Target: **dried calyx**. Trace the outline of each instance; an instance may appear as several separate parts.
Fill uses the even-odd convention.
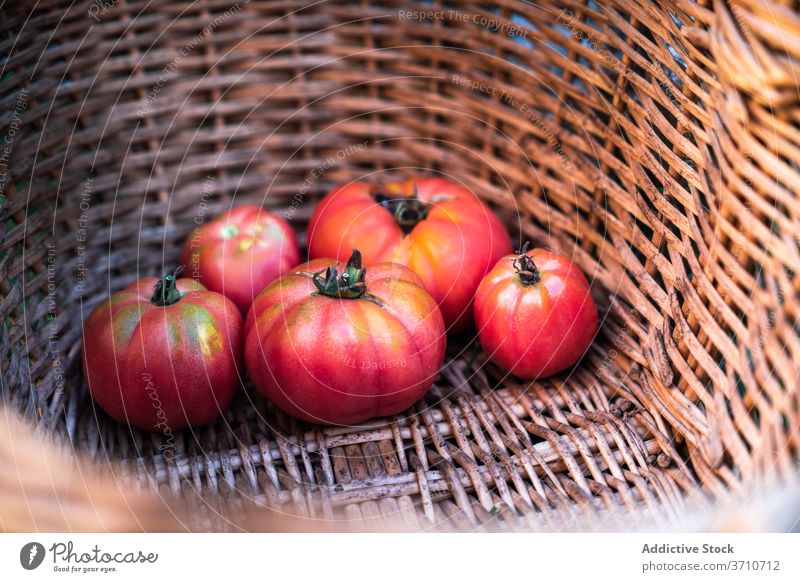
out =
[[[176,281],[178,277],[183,270],[183,266],[178,266],[172,274],[164,275],[155,285],[153,294],[151,298],[151,303],[157,306],[168,306],[178,302],[182,298],[184,294],[177,289]]]
[[[513,259],[513,266],[522,283],[527,286],[538,284],[541,278],[541,275],[532,257],[527,254],[530,242],[526,242],[518,253],[517,257]]]
[[[373,196],[376,202],[391,212],[396,222],[404,232],[404,234],[408,234],[416,225],[427,217],[431,205],[419,198],[416,184],[413,184],[413,193],[409,196],[393,196],[384,186],[376,186],[373,190]]]
[[[366,268],[362,266],[361,252],[354,248],[344,270],[340,277],[336,266],[332,266],[313,275],[312,280],[320,294],[330,297],[354,299],[364,296],[366,292],[365,278],[366,274]]]

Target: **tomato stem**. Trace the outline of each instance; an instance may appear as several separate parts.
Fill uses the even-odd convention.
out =
[[[349,299],[356,299],[365,295],[366,291],[365,277],[367,268],[362,266],[361,252],[354,248],[350,258],[340,278],[336,266],[332,266],[313,274],[312,280],[319,293],[326,296]],[[321,277],[322,273],[325,273],[325,278]]]
[[[416,184],[414,182],[413,187],[413,193],[409,196],[392,197],[388,191],[382,186],[376,186],[373,191],[373,196],[376,202],[388,210],[393,216],[396,222],[400,227],[404,234],[409,234],[417,224],[426,218],[430,209],[430,205],[419,198]]]
[[[163,276],[154,286],[154,292],[151,298],[151,303],[157,306],[168,306],[178,302],[184,295],[177,288],[176,281],[179,275],[183,270],[183,266],[178,266],[172,274]]]
[[[513,261],[513,265],[522,283],[527,286],[538,284],[541,278],[541,275],[532,257],[527,254],[530,243],[528,240],[520,250],[517,257]]]

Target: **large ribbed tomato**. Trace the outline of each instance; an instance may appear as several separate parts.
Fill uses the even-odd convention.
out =
[[[222,295],[208,290],[196,281],[186,278],[176,280],[174,274],[161,278],[144,278],[111,296],[96,307],[84,323],[83,365],[90,392],[97,404],[117,421],[152,430],[171,431],[187,425],[197,426],[213,420],[228,406],[240,382],[238,367],[241,361],[243,320],[240,312],[232,302]]]
[[[254,205],[242,205],[195,229],[185,244],[181,260],[189,276],[201,282],[210,290],[222,293],[232,300],[245,315],[254,298],[265,286],[300,262],[300,253],[295,235],[288,223],[279,216]]]
[[[354,252],[339,278],[336,259],[316,259],[296,268],[266,288],[257,298],[248,315],[245,330],[245,356],[247,369],[256,387],[281,409],[298,418],[318,423],[346,425],[403,411],[424,395],[438,374],[445,352],[445,329],[440,310],[412,271],[399,264],[379,263],[364,270],[358,251]]]
[[[576,363],[590,346],[598,327],[598,312],[587,281],[582,272],[566,258],[546,249],[523,250],[519,255],[511,255],[498,262],[482,281],[476,294],[474,306],[476,323],[481,345],[492,360],[521,378],[544,377],[561,371]]]
[[[478,197],[465,187],[441,178],[427,178],[379,185],[362,182],[355,182],[336,188],[322,200],[311,217],[308,229],[310,258],[335,257],[344,261],[352,248],[360,248],[366,265],[387,261],[394,261],[407,265],[419,275],[428,291],[439,304],[446,323],[451,330],[461,330],[472,321],[471,303],[480,280],[502,256],[512,251],[510,237],[500,221]]]

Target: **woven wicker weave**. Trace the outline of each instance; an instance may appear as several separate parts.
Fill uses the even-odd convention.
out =
[[[800,337],[796,323],[800,306],[800,101],[798,94],[800,20],[795,3],[784,0],[567,3],[487,2],[319,2],[235,0],[51,2],[39,2],[33,13],[25,2],[0,9],[2,176],[0,286],[2,393],[9,406],[119,480],[188,502],[201,526],[220,529],[256,504],[291,514],[350,520],[357,527],[401,521],[410,528],[558,528],[596,516],[681,515],[694,493],[717,501],[769,475],[791,478],[800,452]],[[424,402],[402,416],[355,428],[321,428],[292,421],[248,389],[217,424],[175,435],[174,462],[164,461],[165,437],[117,425],[93,407],[80,371],[82,318],[106,294],[177,263],[181,242],[194,226],[234,203],[256,202],[287,215],[301,234],[315,202],[336,183],[362,177],[381,180],[419,173],[446,175],[472,188],[504,218],[516,242],[527,238],[571,256],[591,280],[602,317],[601,333],[581,364],[568,373],[533,383],[519,382],[492,365],[466,336],[451,341],[444,370]]]

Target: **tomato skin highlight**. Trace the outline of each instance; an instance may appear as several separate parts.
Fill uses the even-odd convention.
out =
[[[302,420],[323,424],[352,425],[371,418],[389,416],[404,411],[425,394],[437,376],[444,358],[445,346],[444,322],[436,303],[424,289],[418,276],[400,264],[381,263],[368,267],[366,274],[366,296],[353,299],[325,296],[315,287],[311,275],[339,263],[336,259],[316,259],[299,266],[263,290],[249,312],[245,329],[245,363],[254,385],[284,412]]]
[[[472,298],[482,278],[502,256],[512,252],[510,237],[500,220],[475,194],[465,187],[442,178],[423,178],[402,182],[392,182],[381,186],[365,182],[353,182],[336,188],[323,198],[313,213],[308,228],[310,258],[333,257],[346,261],[352,248],[362,250],[365,265],[392,261],[407,265],[420,276],[427,290],[438,303],[449,331],[459,331],[469,326],[473,319]],[[417,198],[428,207],[426,215],[406,234],[391,210],[376,199],[376,190],[384,193],[394,201]]]
[[[253,300],[264,287],[300,262],[300,252],[296,237],[290,226],[283,218],[256,205],[243,205],[235,208],[194,230],[185,243],[181,259],[187,275],[205,285],[208,289],[225,295],[235,303],[242,313],[246,314]]]
[[[175,430],[187,426],[198,426],[214,420],[230,403],[240,383],[243,323],[241,314],[235,305],[223,295],[209,291],[191,278],[177,279],[174,284],[184,296],[174,304],[161,306],[152,304],[151,300],[158,278],[143,278],[100,303],[84,322],[83,369],[93,399],[110,416],[119,422],[149,430]]]
[[[516,255],[510,255],[497,263],[481,282],[475,297],[475,320],[481,346],[492,361],[519,377],[526,379],[549,376],[570,367],[580,359],[591,344],[599,324],[598,312],[587,281],[582,272],[566,258],[546,249],[534,249],[524,254],[532,258],[538,272],[539,281],[526,286],[515,266]]]

